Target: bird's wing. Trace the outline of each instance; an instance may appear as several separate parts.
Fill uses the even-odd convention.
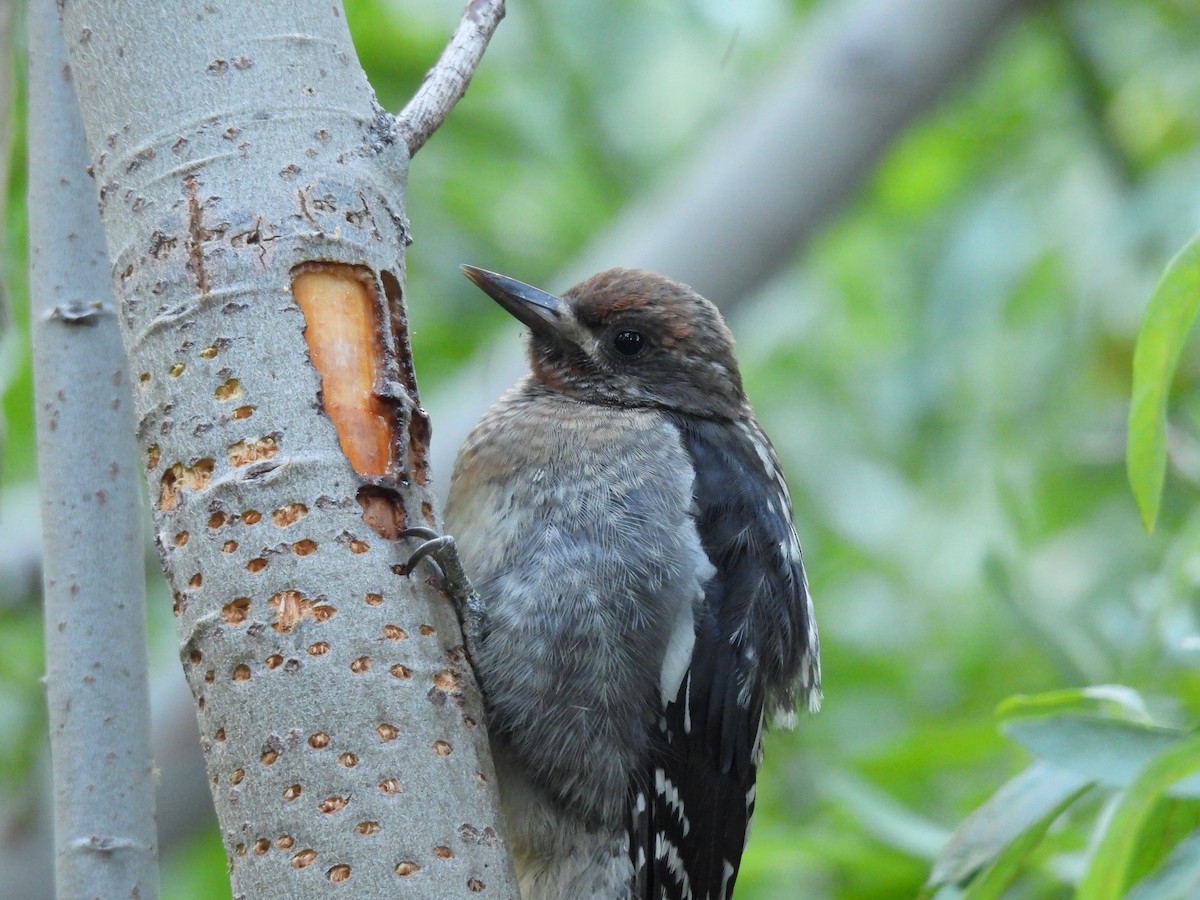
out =
[[[732,890],[753,811],[765,708],[772,706],[788,714],[797,687],[811,708],[819,701],[819,668],[815,626],[787,491],[771,446],[752,420],[729,424],[682,416],[673,417],[695,469],[695,519],[700,541],[716,572],[705,586],[704,604],[696,616],[696,638],[690,663],[674,700],[666,704],[653,740],[649,768],[632,799],[631,850],[639,877],[637,897],[657,899],[723,900]]]

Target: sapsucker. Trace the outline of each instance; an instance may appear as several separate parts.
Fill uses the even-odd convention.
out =
[[[726,898],[732,892],[753,809],[765,714],[794,720],[794,700],[815,711],[821,698],[818,637],[787,489],[776,458],[745,397],[730,334],[715,306],[684,284],[644,271],[615,269],[598,274],[557,297],[499,274],[464,266],[471,280],[529,328],[531,373],[509,390],[476,425],[458,454],[444,518],[479,597],[473,657],[485,698],[505,821],[525,900],[596,898]]]

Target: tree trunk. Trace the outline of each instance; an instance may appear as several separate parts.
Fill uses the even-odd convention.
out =
[[[416,394],[404,307],[405,187],[412,131],[379,107],[358,64],[340,5],[268,1],[230,5],[64,0],[61,21],[84,117],[134,389],[138,439],[153,505],[156,537],[175,603],[182,660],[196,703],[208,771],[237,897],[317,896],[348,884],[355,897],[384,896],[408,886],[424,896],[515,895],[504,846],[478,691],[463,652],[454,610],[436,588],[402,568],[412,546],[396,539],[408,525],[440,527],[426,459],[429,426]]]
[[[53,6],[39,2],[29,8],[29,223],[31,322],[41,496],[47,701],[54,780],[55,880],[58,897],[155,897],[159,889],[146,644],[143,521],[130,390],[108,273],[107,256],[89,178],[83,131]]]

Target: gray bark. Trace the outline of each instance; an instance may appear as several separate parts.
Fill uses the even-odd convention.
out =
[[[83,131],[53,5],[37,2],[29,8],[29,219],[31,318],[41,500],[47,689],[54,789],[55,879],[59,897],[156,897],[158,889],[153,769],[151,758],[142,517],[129,385],[108,275],[107,257],[89,179]]]
[[[0,186],[1,196],[7,197],[12,134],[13,66],[13,27],[15,19],[15,0],[0,0]],[[4,277],[0,274],[0,339],[4,336],[9,324],[8,295]],[[5,231],[2,217],[0,217],[0,245],[2,245]],[[0,427],[0,450],[3,445],[3,431]]]
[[[138,437],[154,510],[156,539],[175,602],[182,660],[197,708],[202,743],[236,897],[317,896],[348,888],[356,897],[385,896],[405,888],[432,897],[515,894],[503,843],[479,695],[464,659],[454,611],[434,586],[402,574],[410,546],[395,539],[406,523],[439,526],[425,457],[428,428],[413,382],[403,299],[407,149],[394,118],[379,108],[357,62],[340,5],[270,1],[227,5],[67,0],[61,15],[86,127],[134,387]],[[367,375],[366,387],[346,392],[343,369]]]

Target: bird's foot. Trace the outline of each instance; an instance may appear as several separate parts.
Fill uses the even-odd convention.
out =
[[[465,647],[473,665],[475,657],[474,652],[481,634],[483,615],[482,601],[469,580],[461,561],[454,538],[425,527],[412,527],[400,533],[401,538],[419,538],[423,540],[413,552],[405,565],[405,572],[411,576],[418,564],[426,558],[436,563],[442,574],[441,585],[453,604],[464,636]]]

